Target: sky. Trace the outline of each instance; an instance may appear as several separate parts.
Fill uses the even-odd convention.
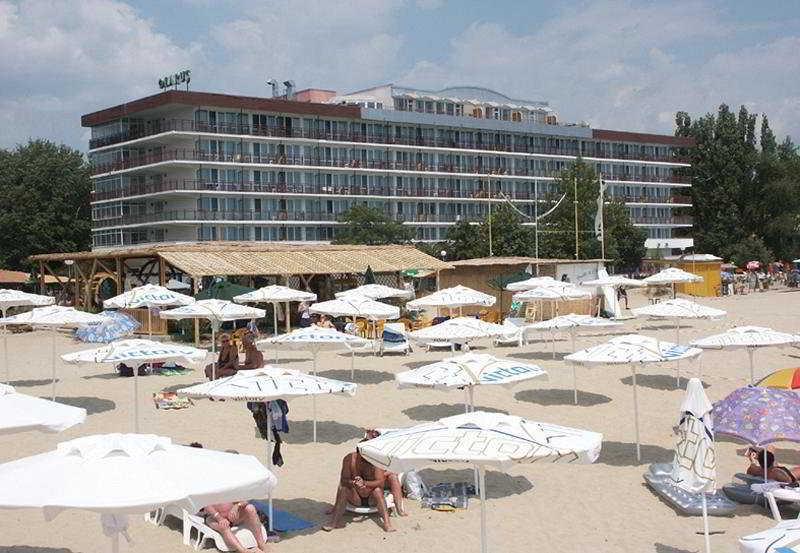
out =
[[[47,138],[86,151],[90,133],[79,125],[83,114],[158,92],[158,78],[185,68],[192,69],[191,90],[268,96],[267,79],[294,80],[299,89],[313,87],[347,92],[387,82],[434,90],[455,85],[484,86],[517,98],[549,101],[563,122],[588,122],[592,127],[672,134],[675,111],[685,110],[695,117],[714,111],[723,101],[736,109],[743,104],[754,113],[766,113],[776,134],[800,137],[800,1],[610,1],[350,0],[0,0],[0,147],[12,147],[31,138]]]

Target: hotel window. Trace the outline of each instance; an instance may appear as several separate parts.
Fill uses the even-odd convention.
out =
[[[443,102],[436,102],[436,113],[439,114],[444,114],[445,112],[445,103]]]
[[[512,111],[511,117],[512,121],[517,122],[521,122],[521,116],[520,112],[516,111],[514,111],[513,113]]]
[[[434,113],[434,102],[430,101],[426,101],[424,102],[425,108],[424,112],[429,113]]]

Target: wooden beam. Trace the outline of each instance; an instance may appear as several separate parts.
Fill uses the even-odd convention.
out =
[[[159,256],[158,258],[159,280],[159,285],[163,287],[166,283],[166,263],[163,258]]]
[[[62,276],[55,273],[46,261],[43,264],[43,268],[47,270],[56,280],[61,287],[63,292],[69,294],[68,286],[69,282],[67,278],[66,283],[61,281]]]
[[[120,258],[116,258],[115,261],[116,268],[115,277],[116,291],[116,295],[123,293],[124,289],[124,268],[123,262]]]
[[[41,295],[45,295],[46,287],[45,282],[44,267],[44,263],[41,261],[39,261],[39,272],[38,276],[39,284],[39,292]]]

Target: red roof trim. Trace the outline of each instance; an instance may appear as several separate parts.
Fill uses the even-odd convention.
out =
[[[694,139],[690,137],[678,137],[667,135],[620,131],[597,129],[592,129],[592,136],[594,139],[624,142],[651,143],[677,146],[690,147],[694,145]]]
[[[297,102],[278,99],[231,95],[214,93],[171,90],[98,111],[83,115],[80,122],[84,128],[106,123],[147,110],[171,104],[179,104],[195,106],[204,106],[234,109],[242,109],[294,114],[360,119],[360,107],[351,106]]]

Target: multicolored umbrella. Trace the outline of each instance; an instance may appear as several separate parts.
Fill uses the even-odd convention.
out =
[[[800,389],[800,368],[786,368],[774,372],[760,380],[756,385],[762,387],[790,390],[796,390]]]
[[[763,446],[775,442],[783,441],[800,442],[800,394],[791,391],[769,388],[748,386],[734,391],[724,399],[714,404],[712,412],[716,433],[730,436],[756,446]]]
[[[108,343],[131,334],[142,325],[139,322],[126,314],[116,311],[107,310],[102,312],[101,315],[106,317],[108,321],[93,325],[83,325],[77,329],[75,334],[78,339],[84,342],[93,343]]]

